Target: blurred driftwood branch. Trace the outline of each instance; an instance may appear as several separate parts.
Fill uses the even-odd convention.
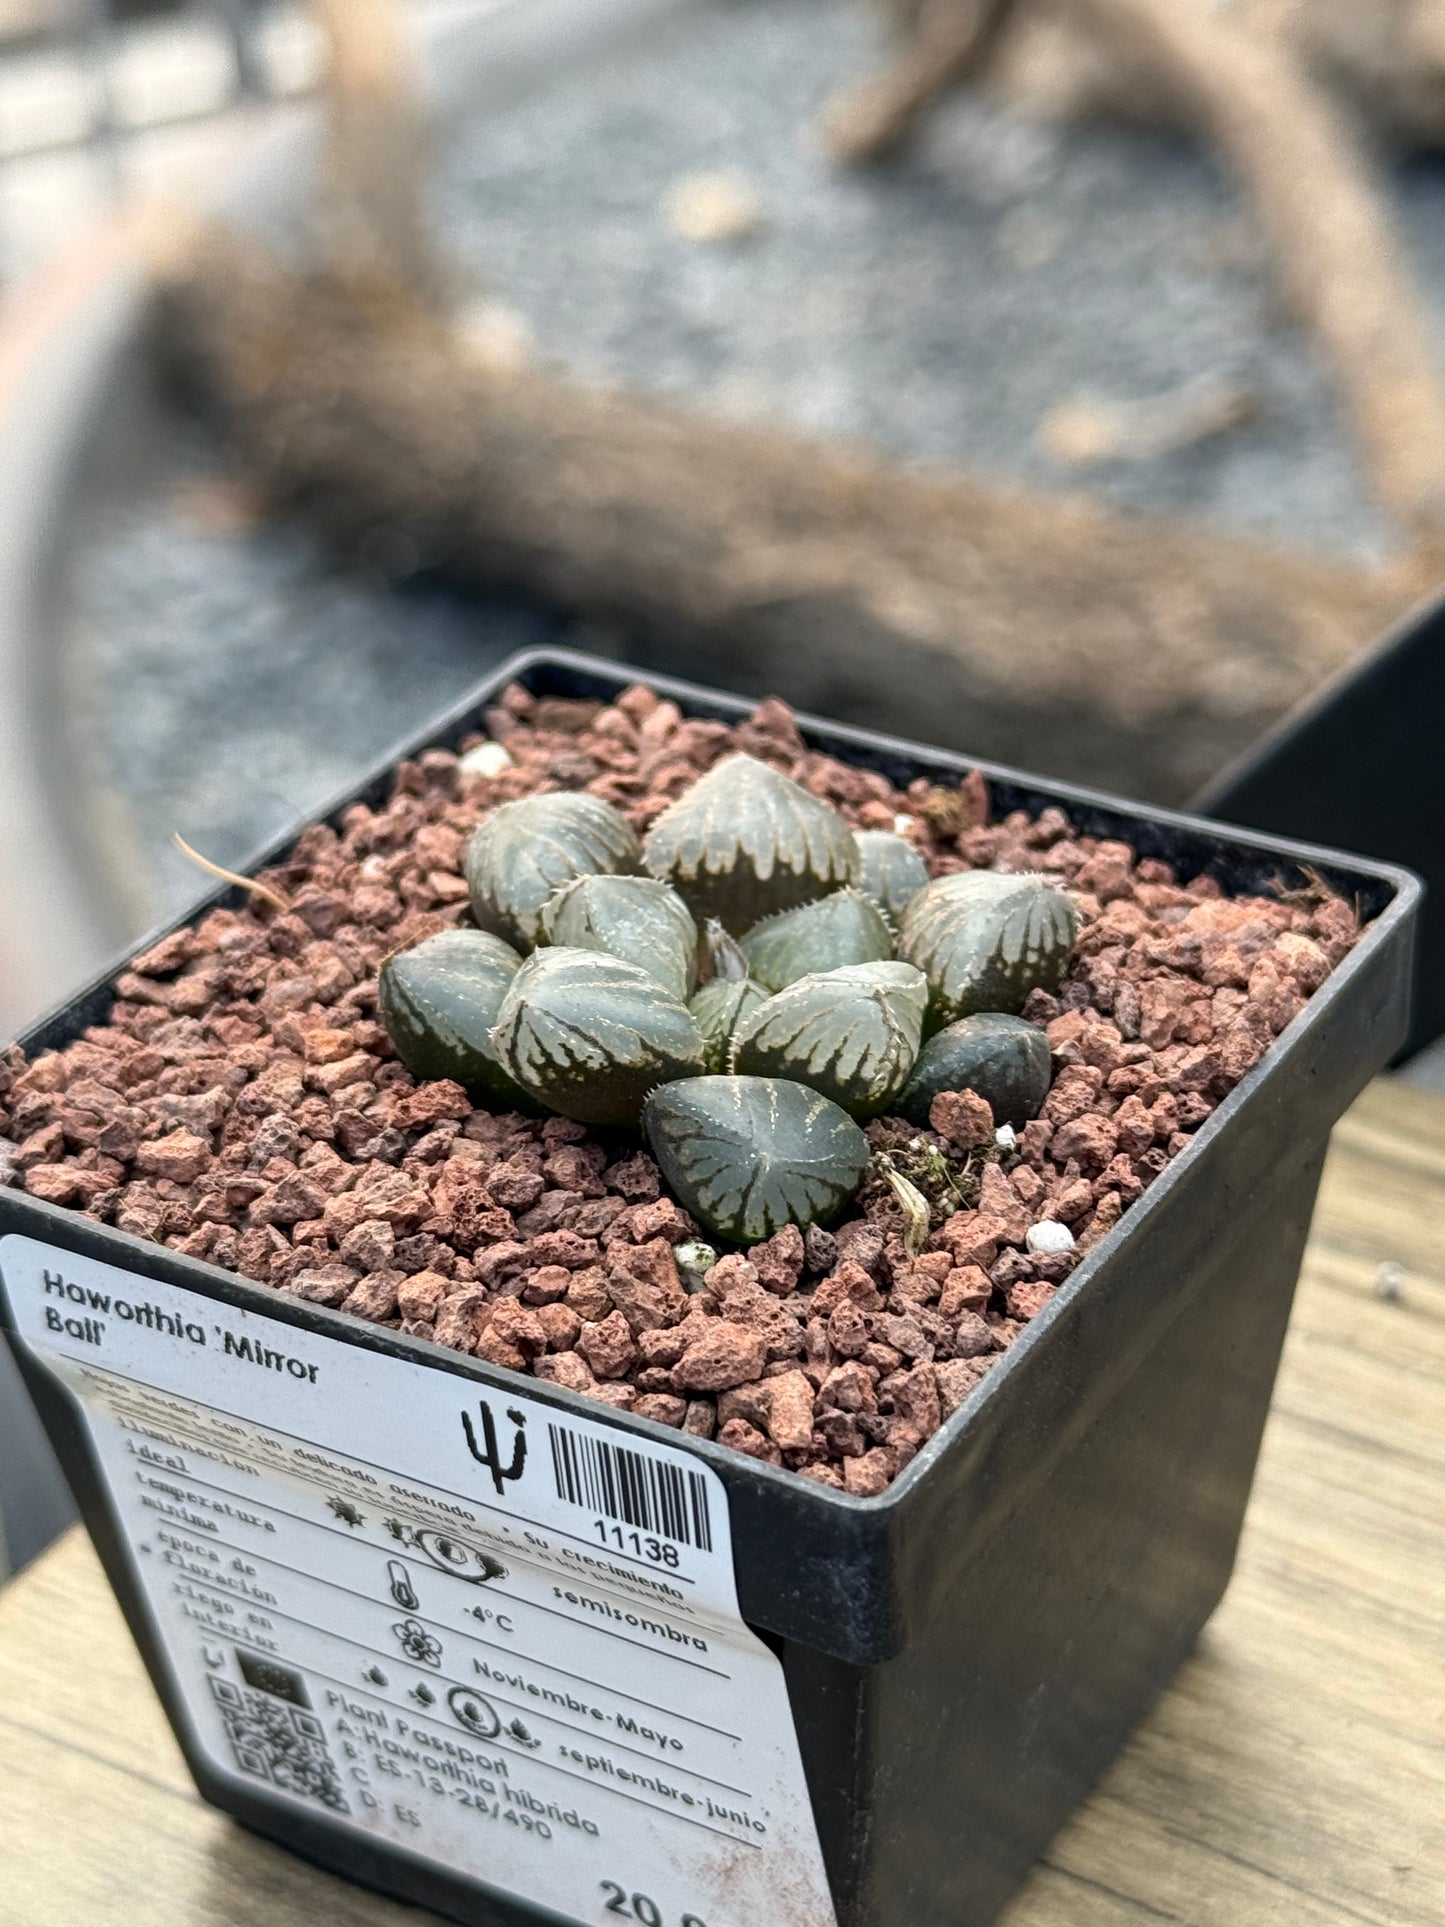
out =
[[[378,323],[331,274],[297,275],[245,243],[212,234],[162,296],[170,352],[224,409],[247,472],[276,504],[303,515],[334,544],[475,584],[510,586],[693,652],[700,667],[725,659],[785,694],[827,675],[836,683],[946,716],[956,706],[959,732],[1028,762],[1177,797],[1338,665],[1401,608],[1406,592],[1391,579],[1242,541],[1129,518],[1075,499],[1014,493],[952,473],[920,473],[838,445],[711,420],[627,394],[598,392],[537,369],[487,367],[428,321]]]
[[[428,147],[426,122],[412,75],[412,51],[396,0],[316,0],[316,10],[330,43],[322,211],[327,256],[335,273],[352,283],[359,296],[391,305],[436,307],[443,297],[444,277],[427,215]]]
[[[1331,51],[1335,70],[1352,76],[1359,94],[1396,120],[1403,111],[1405,13],[1420,25],[1428,0],[1373,0],[1366,9],[1338,0],[1234,0],[1212,7],[1195,0],[880,0],[893,28],[894,50],[880,72],[827,106],[821,132],[834,157],[847,164],[880,157],[904,142],[936,101],[965,77],[986,79],[989,66],[1026,82],[1029,59],[1047,58],[1075,66],[1078,103],[1106,99],[1183,121],[1207,138],[1249,196],[1289,305],[1312,337],[1347,406],[1362,461],[1380,502],[1421,557],[1445,561],[1445,391],[1438,340],[1370,157],[1330,87],[1314,77]],[[1417,61],[1435,60],[1442,87],[1438,132],[1445,138],[1445,36],[1430,50],[1422,34]],[[1445,30],[1445,3],[1429,0],[1428,8]],[[1102,66],[1091,93],[1084,80]],[[1361,18],[1378,8],[1372,28]]]
[[[840,158],[876,157],[889,143],[905,137],[920,116],[959,80],[975,75],[1017,106],[1054,118],[1107,114],[1147,125],[1186,125],[1188,105],[1128,26],[1088,12],[1071,0],[871,0],[885,23],[897,59],[829,104],[824,125],[836,114]],[[1199,10],[1256,38],[1332,92],[1383,145],[1432,149],[1445,142],[1445,0],[1211,0]],[[895,90],[897,121],[879,115],[871,141],[867,115],[848,125],[847,104],[872,96],[882,106],[890,87]]]
[[[871,721],[912,730],[926,711],[935,740],[987,745],[998,758],[1178,800],[1396,616],[1412,593],[1407,578],[1273,551],[1263,544],[1128,517],[1078,499],[1025,493],[949,471],[919,472],[866,452],[760,427],[740,427],[626,393],[597,391],[514,357],[483,359],[430,295],[419,186],[401,196],[348,117],[375,84],[409,95],[402,69],[366,69],[365,89],[344,78],[342,54],[333,93],[340,186],[359,208],[366,250],[333,236],[314,267],[297,271],[252,244],[212,230],[162,278],[160,334],[174,366],[222,409],[245,474],[275,507],[307,518],[331,543],[401,571],[433,570],[467,584],[510,587],[621,628],[630,647],[791,694],[844,707],[865,697]],[[327,0],[341,38],[354,0]],[[383,124],[416,127],[407,98]]]

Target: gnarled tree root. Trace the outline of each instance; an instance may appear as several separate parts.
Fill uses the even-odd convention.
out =
[[[161,337],[175,366],[223,408],[247,478],[343,548],[396,555],[465,583],[509,587],[621,627],[630,651],[747,684],[1023,764],[1177,800],[1379,631],[1406,603],[1409,588],[1391,577],[1115,513],[1071,498],[1011,493],[953,473],[911,471],[834,444],[711,420],[638,397],[595,391],[536,370],[488,370],[424,316],[382,318],[333,277],[296,274],[251,245],[211,232],[161,288]]]
[[[903,37],[890,65],[878,79],[836,105],[825,127],[835,152],[851,159],[878,155],[898,144],[963,72],[980,70],[1011,28],[1034,13],[1048,13],[1094,34],[1101,47],[1120,49],[1132,71],[1151,75],[1156,91],[1211,141],[1248,194],[1265,233],[1282,286],[1303,326],[1312,335],[1348,409],[1363,464],[1379,499],[1417,555],[1417,572],[1425,580],[1445,566],[1445,397],[1434,330],[1370,162],[1352,124],[1285,36],[1193,0],[925,0],[884,0]]]

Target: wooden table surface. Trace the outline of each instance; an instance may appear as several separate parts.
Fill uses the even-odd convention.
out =
[[[1195,1927],[1445,1927],[1445,1100],[1384,1083],[1369,1092],[1338,1130],[1236,1577],[1227,1599],[1170,1691],[1054,1846],[1007,1917],[1007,1927],[1121,1927],[1160,1920]],[[316,1927],[418,1927],[429,1915],[366,1895],[244,1832],[198,1801],[88,1545],[77,1530],[0,1595],[0,1923],[5,1927]],[[1404,1267],[1401,1302],[1382,1301],[1375,1284],[1383,1260]]]

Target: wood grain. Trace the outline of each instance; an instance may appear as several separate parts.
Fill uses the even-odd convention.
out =
[[[1236,1579],[1193,1657],[1091,1799],[1058,1838],[1006,1919],[1005,1927],[1276,1927],[1445,1927],[1445,1100],[1383,1083],[1370,1090],[1337,1130]],[[86,1539],[73,1532],[0,1597],[0,1777],[6,1804],[0,1927],[67,1921],[165,1927],[396,1927],[428,1917],[351,1888],[233,1826],[197,1799]],[[1382,1261],[1405,1268],[1402,1302],[1384,1303],[1374,1288]]]

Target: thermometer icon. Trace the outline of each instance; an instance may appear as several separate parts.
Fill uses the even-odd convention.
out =
[[[388,1564],[388,1572],[392,1599],[400,1607],[408,1611],[415,1611],[420,1603],[407,1571],[399,1561],[392,1560]]]

